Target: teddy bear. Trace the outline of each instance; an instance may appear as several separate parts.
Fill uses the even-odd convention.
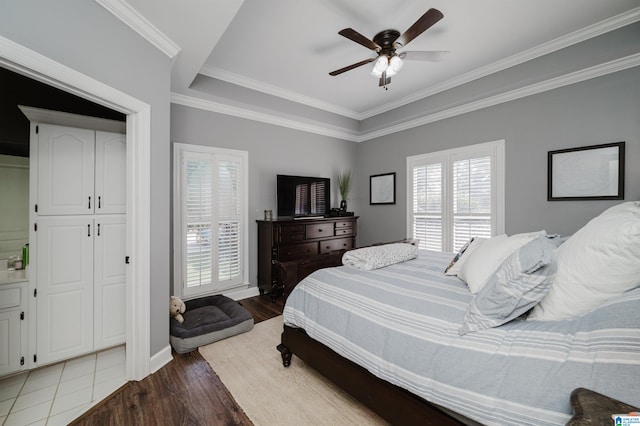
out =
[[[178,297],[174,296],[170,296],[170,307],[169,311],[171,316],[177,320],[178,322],[182,324],[184,320],[183,314],[186,310],[186,306],[184,302]]]

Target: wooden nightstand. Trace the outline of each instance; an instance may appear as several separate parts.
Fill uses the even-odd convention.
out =
[[[584,388],[578,388],[571,392],[570,398],[571,404],[574,414],[566,425],[569,426],[601,426],[613,426],[614,422],[611,416],[614,414],[622,414],[640,411],[640,409],[598,393]]]

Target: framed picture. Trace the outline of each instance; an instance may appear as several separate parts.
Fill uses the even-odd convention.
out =
[[[548,152],[548,201],[569,200],[611,200],[624,199],[625,142],[613,143],[558,150]]]
[[[395,193],[395,184],[396,172],[391,173],[374,175],[370,175],[370,205],[387,204],[396,204]]]

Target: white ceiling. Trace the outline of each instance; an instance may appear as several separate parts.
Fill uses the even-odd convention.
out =
[[[221,80],[358,119],[362,119],[432,94],[442,88],[468,81],[483,72],[488,73],[546,53],[572,38],[574,33],[638,7],[640,1],[633,0],[348,0],[192,0],[96,0],[102,3],[118,3],[129,5],[177,45],[180,50],[174,60],[172,91],[177,93],[189,86],[198,73]],[[373,52],[339,35],[338,30],[350,27],[371,39],[379,31],[391,28],[403,32],[431,7],[441,10],[445,17],[409,44],[406,50],[451,50],[450,54],[440,63],[408,61],[386,90],[379,88],[377,79],[369,75],[372,63],[334,77],[329,76],[328,72],[374,56]]]

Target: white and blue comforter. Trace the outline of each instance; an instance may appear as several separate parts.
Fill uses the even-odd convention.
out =
[[[574,388],[585,387],[634,405],[640,404],[640,289],[633,290],[576,319],[561,321],[514,321],[499,327],[460,336],[458,332],[472,297],[462,280],[442,274],[451,257],[451,253],[421,252],[417,259],[371,271],[362,271],[348,267],[329,268],[317,271],[299,283],[288,298],[284,311],[285,324],[305,329],[309,336],[367,369],[376,376],[408,390],[419,396],[484,424],[524,424],[541,425],[566,423],[571,416],[569,397]]]

